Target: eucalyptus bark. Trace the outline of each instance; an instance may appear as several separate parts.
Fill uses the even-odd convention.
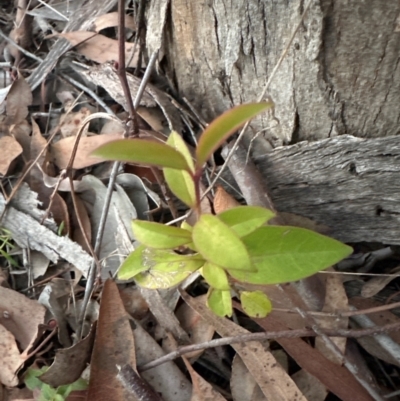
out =
[[[354,196],[346,185],[336,185],[329,175],[344,162],[319,146],[314,147],[304,160],[330,165],[333,170],[315,170],[311,172],[303,161],[290,167],[291,159],[280,149],[272,164],[266,150],[276,146],[292,144],[302,141],[316,141],[346,134],[357,137],[370,138],[397,136],[400,130],[400,111],[399,24],[400,2],[378,0],[360,1],[334,0],[313,0],[291,45],[266,94],[275,104],[274,110],[253,121],[248,131],[247,142],[258,132],[263,132],[253,144],[252,151],[267,181],[280,182],[280,190],[272,188],[272,197],[278,210],[303,213],[321,223],[328,223],[337,237],[345,240],[360,241],[374,239],[398,243],[398,222],[395,216],[400,210],[392,201],[389,210],[378,201],[387,191],[379,171],[375,172],[371,186],[374,196],[373,202],[360,196],[357,203],[344,201]],[[187,98],[208,122],[235,104],[256,101],[299,21],[307,1],[217,0],[201,0],[197,1],[171,0],[167,14],[162,52],[170,81],[174,83],[179,95]],[[313,180],[323,181],[342,201],[339,208],[334,202],[321,203],[315,208],[315,193],[311,189],[291,190],[290,185],[301,186],[301,181],[293,182],[294,170],[299,168]],[[363,230],[354,230],[346,234],[343,219],[353,215],[353,225],[366,226]],[[353,181],[351,191],[357,191],[360,180],[353,175],[346,178]],[[357,164],[357,153],[352,153],[346,160],[347,165]],[[388,223],[392,231],[390,235],[382,235]],[[364,175],[363,186],[368,186],[368,176]],[[391,170],[391,180],[396,180],[396,172]],[[284,172],[289,172],[290,179],[286,180]],[[386,151],[385,159],[392,157]],[[330,146],[331,142],[324,142],[324,146]],[[371,161],[365,160],[366,168]],[[274,164],[274,168],[265,168]]]

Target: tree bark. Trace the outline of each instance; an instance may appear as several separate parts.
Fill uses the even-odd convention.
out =
[[[273,112],[265,114],[252,122],[245,142],[247,146],[255,133],[263,131],[253,144],[252,153],[270,187],[277,209],[301,214],[331,227],[334,236],[342,240],[355,242],[369,240],[399,244],[396,185],[397,169],[395,162],[398,156],[390,153],[384,143],[379,142],[378,155],[372,155],[377,142],[364,143],[349,138],[310,146],[303,144],[296,148],[281,149],[271,154],[265,152],[273,147],[305,141],[314,141],[346,135],[363,138],[389,137],[399,134],[400,107],[399,28],[400,1],[371,0],[367,2],[340,0],[312,0],[303,19],[300,19],[309,1],[215,0],[171,0],[167,15],[163,51],[169,76],[180,96],[185,97],[208,122],[234,105],[257,100],[300,20],[301,25],[266,94],[276,104]],[[397,146],[396,139],[390,139],[386,144]],[[370,153],[364,157],[362,153],[366,145]],[[377,162],[382,163],[379,170]]]
[[[267,95],[275,102],[275,124],[271,124],[272,115],[263,116],[252,124],[255,131],[265,129],[266,137],[283,144],[306,140],[315,140],[346,134],[362,137],[392,136],[399,133],[400,110],[397,106],[400,97],[399,38],[398,20],[400,3],[396,1],[371,0],[367,2],[340,0],[314,0],[311,4],[291,47],[273,80]],[[300,19],[306,2],[302,0],[293,1],[231,0],[200,1],[171,0],[164,52],[179,93],[185,96],[209,121],[233,105],[256,100]]]

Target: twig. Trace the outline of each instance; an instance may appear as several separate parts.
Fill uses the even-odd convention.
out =
[[[126,75],[125,52],[125,0],[118,0],[118,12],[119,28],[118,43],[119,57],[117,69],[117,74],[120,80],[121,84],[127,104],[128,111],[129,115],[127,126],[128,126],[128,137],[136,136],[139,131],[139,127],[137,114],[135,108],[133,104],[132,98],[129,86]],[[133,122],[133,127],[132,125],[130,122]]]
[[[257,100],[259,103],[263,100],[266,93],[277,71],[281,65],[288,52],[293,41],[304,19],[313,0],[309,0],[298,23],[292,33],[289,40],[276,64],[261,94]],[[235,152],[239,144],[243,137],[246,130],[250,123],[251,122],[247,122],[242,129],[232,148],[227,156],[223,165],[211,184],[203,194],[202,198],[209,193],[220,177],[227,166],[231,158]]]
[[[0,31],[0,36],[8,42],[12,44],[14,46],[20,51],[28,57],[34,59],[34,60],[39,62],[39,63],[43,62],[43,59],[28,51],[19,45],[13,40],[3,33],[1,29]]]
[[[338,336],[327,334],[326,331],[319,327],[316,323],[312,323],[312,328],[317,335],[322,339],[326,347],[331,351],[334,356],[343,361],[344,366],[352,373],[355,378],[374,399],[376,401],[383,401],[382,397],[376,392],[375,388],[372,387],[369,381],[364,378],[360,373],[359,369],[356,364],[349,360],[349,358],[342,352],[331,338],[332,336],[336,337]],[[298,313],[306,320],[313,322],[316,322],[313,318],[310,319],[307,313],[303,311],[299,308],[297,308]]]
[[[217,339],[202,343],[179,347],[178,349],[152,361],[138,367],[138,371],[142,372],[173,360],[187,353],[191,352],[220,346],[253,341],[261,341],[270,339],[283,338],[314,337],[322,334],[334,337],[344,337],[357,338],[379,334],[400,329],[400,322],[396,322],[380,327],[376,326],[363,329],[319,329],[317,334],[313,329],[284,330],[282,331],[272,332],[254,333]]]
[[[60,74],[61,77],[72,85],[80,89],[86,93],[94,99],[107,113],[115,117],[116,117],[115,113],[113,112],[97,94],[83,84],[68,76],[63,74]]]
[[[48,139],[47,143],[46,143],[33,161],[29,163],[26,169],[22,175],[18,180],[16,184],[7,198],[5,196],[6,203],[5,207],[0,217],[0,223],[3,218],[7,210],[7,207],[13,198],[27,176],[39,160],[50,144],[60,129],[63,122],[64,121],[60,121],[56,127],[55,127],[53,132]],[[66,115],[71,111],[73,106],[72,106],[66,111]]]
[[[397,308],[400,308],[400,302],[395,302],[395,303],[378,306],[360,310],[343,311],[329,312],[309,311],[305,312],[309,315],[313,316],[336,317],[350,317],[360,315],[364,315],[376,313]],[[274,311],[278,312],[289,313],[298,313],[297,311],[290,309],[278,308],[274,308]]]
[[[113,191],[120,164],[119,162],[114,162],[109,181],[102,212],[96,237],[94,250],[96,255],[100,249],[106,221]],[[77,333],[77,339],[81,339],[83,321],[86,314],[87,307],[93,291],[96,273],[94,260],[89,272],[84,295],[78,321],[79,327]],[[152,54],[140,85],[134,101],[134,108],[136,109],[140,103],[141,98],[151,73],[151,71],[157,58],[158,50]]]

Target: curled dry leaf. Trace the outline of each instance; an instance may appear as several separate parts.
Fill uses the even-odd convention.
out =
[[[5,136],[0,139],[0,147],[1,151],[0,164],[0,174],[5,175],[9,172],[10,167],[15,158],[16,158],[21,154],[23,150],[21,146],[13,137],[9,136]]]
[[[336,312],[339,310],[348,310],[348,300],[346,292],[344,288],[341,276],[335,274],[325,275],[326,293],[324,306],[322,310],[324,312]],[[332,329],[346,329],[348,326],[348,317],[319,317],[316,319],[318,324],[321,328]],[[316,348],[320,350],[328,359],[340,365],[344,362],[342,358],[338,358],[336,353],[332,352],[330,344],[326,344],[325,340],[320,337],[316,337]],[[346,347],[347,339],[345,338],[330,338],[330,339],[344,356]]]
[[[233,360],[232,365],[232,372],[230,382],[232,397],[234,401],[267,401],[259,386],[249,371],[246,367],[241,358],[236,354]]]
[[[7,116],[6,123],[10,125],[13,124],[17,124],[23,121],[28,115],[28,108],[32,103],[32,93],[29,85],[20,73],[18,73],[18,79],[13,83],[11,88],[8,94],[6,102],[6,112]]]
[[[188,401],[192,392],[192,387],[190,382],[174,362],[168,362],[152,369],[141,373],[141,376],[153,387],[156,392],[160,393],[164,401]],[[143,365],[155,359],[165,355],[164,351],[152,336],[143,329],[139,322],[135,321],[136,324],[133,330],[135,341],[137,362],[138,366]]]
[[[215,330],[213,326],[209,324],[206,320],[202,319],[200,315],[186,304],[187,303],[182,303],[176,312],[176,315],[181,324],[182,328],[188,333],[193,344],[206,342],[212,339],[215,332]],[[186,358],[196,358],[204,352],[204,350],[200,350],[185,355]]]
[[[357,339],[357,342],[371,355],[395,366],[400,366],[400,361],[398,357],[398,352],[391,350],[391,343],[397,348],[400,343],[400,331],[394,331],[381,335],[364,337]],[[369,314],[368,317],[373,323],[379,327],[381,327],[391,323],[399,322],[399,317],[391,311],[387,310]],[[373,307],[381,306],[382,304],[376,300],[359,297],[354,297],[349,300],[350,304],[359,310],[372,308]],[[355,316],[355,322],[362,327],[361,322],[357,322],[357,316]]]
[[[104,159],[92,156],[91,154],[95,149],[104,144],[121,138],[121,134],[111,134],[109,135],[96,135],[85,137],[80,139],[78,149],[72,167],[75,169],[79,169],[91,166],[105,161]],[[50,152],[52,156],[52,161],[56,164],[58,168],[63,169],[67,167],[75,143],[76,137],[67,137],[50,146]]]
[[[18,379],[16,375],[17,370],[26,359],[29,351],[33,344],[36,340],[39,332],[39,325],[44,323],[45,313],[45,308],[35,300],[32,300],[10,289],[0,287],[0,367],[0,381],[7,386],[14,386],[18,384]],[[21,354],[18,348],[16,342],[17,341],[23,351]]]
[[[62,121],[60,127],[60,131],[63,138],[74,136],[76,136],[80,127],[85,119],[92,113],[87,107],[82,107],[79,111],[75,112],[71,112],[67,114],[62,116],[60,120]],[[87,136],[88,130],[88,125],[86,125],[83,130],[82,137]]]
[[[217,187],[213,203],[215,213],[218,214],[224,211],[235,207],[240,206],[240,203],[228,193],[226,191],[222,186],[217,186]]]
[[[113,281],[109,279],[105,283],[102,295],[99,318],[94,347],[91,360],[91,372],[89,384],[87,401],[90,401],[111,399],[117,401],[134,401],[135,399],[123,386],[117,378],[118,371],[117,365],[122,366],[128,364],[136,368],[135,345],[127,313],[120,298],[117,286]]]
[[[101,65],[92,67],[88,70],[78,71],[93,83],[104,88],[116,102],[122,105],[127,112],[128,108],[120,80],[112,63],[105,63]],[[178,132],[182,132],[182,124],[180,119],[180,115],[177,108],[173,104],[167,94],[150,84],[147,84],[143,94],[141,98],[140,105],[148,107],[152,107],[159,106],[163,113],[167,121],[170,132],[174,130]],[[130,74],[126,74],[127,79],[132,98],[135,98],[142,80]]]
[[[38,193],[38,198],[42,203],[44,209],[49,211],[58,225],[64,224],[63,234],[67,234],[70,228],[68,208],[63,198],[56,192],[44,184],[42,169],[46,170],[48,166],[49,154],[48,156],[47,140],[42,135],[38,125],[32,118],[32,134],[30,144],[30,155],[31,159],[36,159],[39,154],[42,153],[40,157],[29,173],[29,183],[32,190]]]
[[[81,31],[75,31],[60,34],[59,36],[66,38],[72,45],[77,46],[77,51],[89,59],[99,63],[103,63],[118,60],[118,41],[99,34],[94,34],[93,32]],[[134,47],[134,43],[125,43],[126,60],[129,61],[132,52]],[[130,63],[127,67],[135,67],[137,64],[138,49],[135,54]]]
[[[94,341],[96,329],[96,324],[94,324],[91,329],[89,334],[87,336],[71,347],[57,350],[54,362],[45,373],[40,376],[40,380],[45,383],[46,383],[55,388],[59,386],[72,383],[79,379],[83,371],[86,367],[89,361]]]
[[[213,388],[213,386],[204,379],[196,372],[188,361],[186,357],[183,357],[183,360],[190,375],[192,382],[193,387],[192,391],[192,395],[190,401],[226,401],[226,399],[218,392]]]
[[[272,400],[307,401],[288,374],[282,368],[270,352],[266,350],[261,342],[252,341],[244,344],[232,344],[232,346],[241,358],[249,371],[261,389],[266,398]],[[191,307],[212,325],[221,336],[234,336],[248,334],[249,332],[227,319],[216,316],[212,311],[208,309],[204,301],[193,298],[181,291],[181,294],[186,303]]]
[[[118,16],[118,12],[112,12],[110,13],[105,14],[98,16],[95,20],[94,25],[94,29],[96,32],[100,32],[103,28],[104,29],[111,27],[116,27],[119,25]],[[125,15],[125,27],[130,29],[134,31],[136,27],[135,21],[133,17],[128,15]]]

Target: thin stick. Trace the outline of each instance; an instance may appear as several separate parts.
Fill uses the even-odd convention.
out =
[[[259,103],[263,100],[266,93],[277,71],[281,65],[288,52],[293,41],[304,19],[313,0],[309,0],[301,16],[300,20],[293,31],[289,40],[276,64],[261,94],[257,100]],[[248,126],[249,126],[250,122],[247,122],[242,129],[232,148],[227,156],[223,165],[211,184],[204,193],[202,197],[209,193],[220,177],[225,169],[240,143]]]
[[[112,195],[120,164],[119,162],[115,162],[111,172],[102,212],[96,237],[94,250],[97,256],[101,246],[105,225],[107,218]],[[77,333],[77,339],[80,339],[82,332],[83,322],[91,296],[92,296],[96,275],[95,262],[93,261],[89,272],[87,282],[85,287],[85,291],[81,309],[78,320],[79,326]],[[152,54],[148,64],[134,101],[134,107],[137,108],[139,104],[145,88],[151,73],[151,71],[157,58],[158,50]]]
[[[396,322],[380,327],[376,326],[365,329],[319,329],[317,333],[311,329],[286,330],[274,332],[252,333],[238,336],[226,337],[202,343],[179,347],[178,349],[152,361],[138,367],[139,372],[145,371],[175,359],[187,353],[220,346],[255,341],[260,341],[279,338],[288,338],[311,337],[318,336],[322,334],[334,337],[342,337],[357,338],[374,335],[386,332],[400,330],[400,322]]]
[[[125,0],[118,0],[118,11],[119,29],[118,42],[119,58],[118,63],[117,74],[120,80],[126,101],[129,115],[128,124],[127,124],[129,132],[128,136],[136,136],[139,131],[139,127],[137,114],[133,103],[131,94],[126,74],[125,55]],[[131,120],[133,123],[133,127],[130,123]]]

